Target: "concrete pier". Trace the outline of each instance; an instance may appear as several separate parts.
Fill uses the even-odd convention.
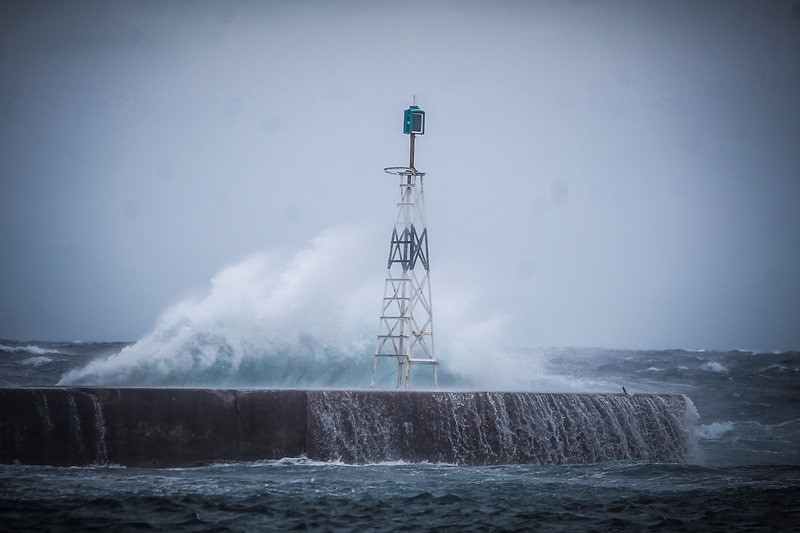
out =
[[[109,388],[0,388],[0,462],[7,464],[69,465],[114,464],[135,467],[178,467],[230,461],[252,461],[304,456],[314,459],[362,463],[399,460],[441,462],[467,465],[513,463],[581,463],[616,460],[682,462],[690,447],[692,421],[684,395],[565,394],[346,390],[245,390]]]

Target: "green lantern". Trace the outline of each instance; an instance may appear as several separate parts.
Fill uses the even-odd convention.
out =
[[[404,134],[424,134],[425,124],[425,112],[415,105],[413,105],[404,111]]]

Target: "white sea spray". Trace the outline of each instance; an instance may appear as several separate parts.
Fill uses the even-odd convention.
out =
[[[708,424],[698,426],[695,430],[695,435],[699,438],[709,440],[715,440],[734,430],[735,425],[733,422],[728,421],[724,422],[715,422]]]
[[[709,362],[700,366],[700,369],[704,371],[719,373],[727,373],[728,370],[725,366],[718,362]]]

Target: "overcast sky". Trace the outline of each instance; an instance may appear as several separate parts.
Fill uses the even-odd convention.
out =
[[[398,185],[381,168],[407,163],[408,138],[402,134],[402,113],[414,96],[427,114],[427,133],[418,140],[416,167],[425,172],[434,302],[447,315],[503,320],[503,342],[511,346],[577,346],[778,350],[800,349],[800,5],[792,1],[694,1],[446,2],[2,2],[0,18],[0,338],[48,340],[135,340],[150,332],[162,311],[189,295],[204,291],[218,271],[264,252],[289,260],[330,228],[363,236],[363,245],[347,249],[355,276],[384,272]],[[374,297],[375,333],[382,285],[376,284]],[[449,335],[446,322],[436,335]]]

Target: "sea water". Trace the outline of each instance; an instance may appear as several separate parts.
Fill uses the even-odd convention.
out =
[[[3,530],[90,530],[274,531],[295,530],[332,531],[397,530],[420,531],[586,531],[591,530],[742,531],[800,531],[800,353],[778,353],[573,349],[519,350],[514,357],[536,359],[542,384],[593,392],[652,392],[686,394],[699,412],[693,433],[695,450],[681,463],[608,462],[585,465],[508,465],[468,467],[440,464],[381,463],[354,466],[338,462],[315,462],[299,457],[263,462],[213,465],[180,469],[137,469],[105,464],[72,468],[13,465],[0,466],[0,524]],[[55,386],[74,370],[84,368],[93,361],[107,361],[131,346],[125,343],[36,343],[0,340],[0,386]],[[335,386],[336,382],[320,382],[311,386]]]

